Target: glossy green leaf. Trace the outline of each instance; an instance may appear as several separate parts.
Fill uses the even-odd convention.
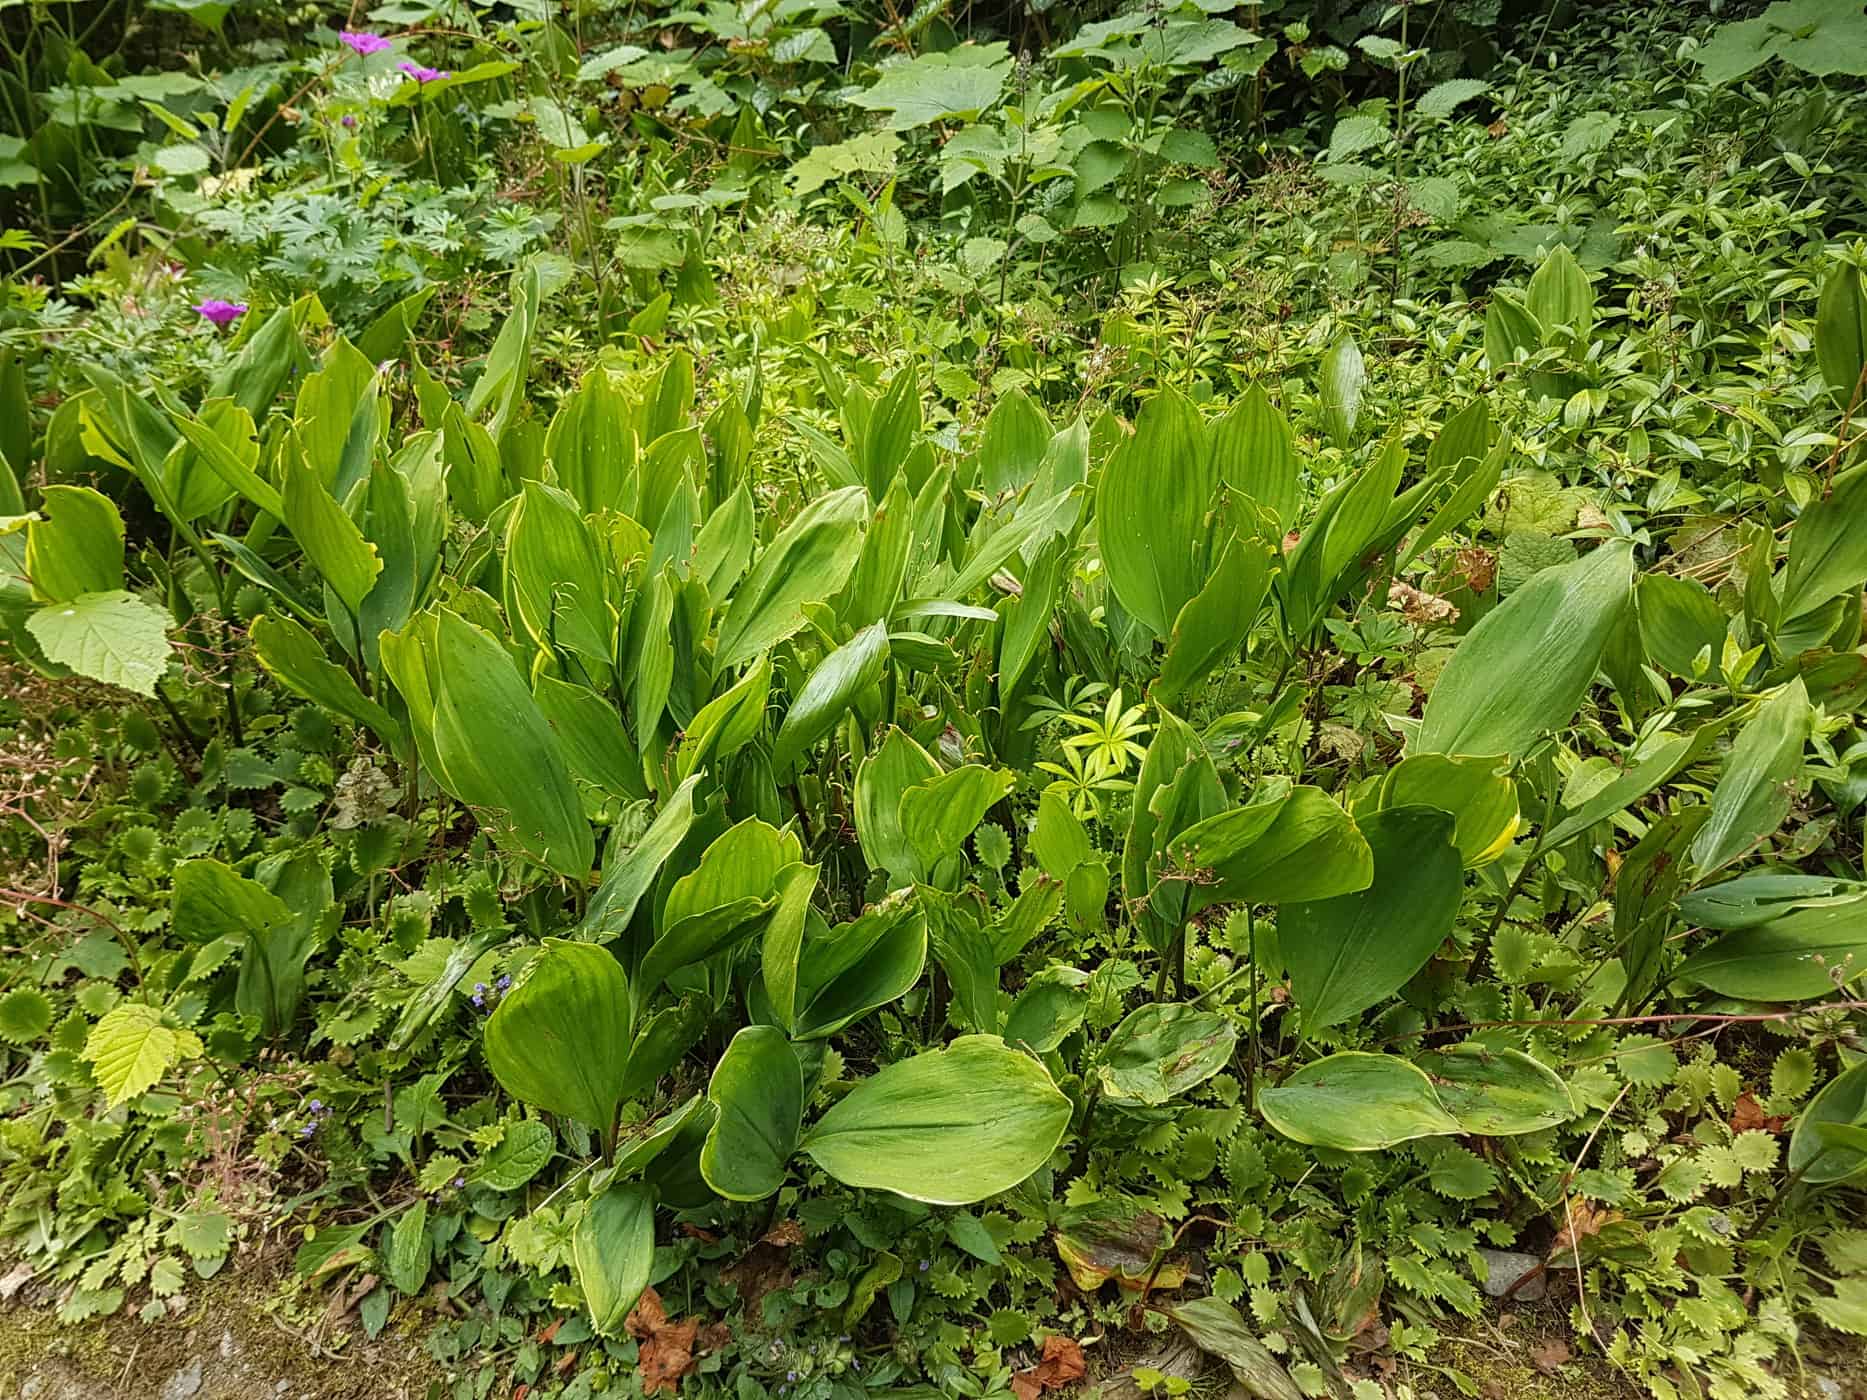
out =
[[[333,498],[309,462],[288,460],[284,468],[283,507],[286,526],[331,588],[353,615],[373,587],[383,565],[374,546],[366,540],[355,522]]]
[[[647,797],[640,759],[612,702],[586,686],[569,683],[548,675],[540,675],[535,682],[534,697],[541,713],[557,737],[568,766],[576,776],[625,801]]]
[[[1399,805],[1374,813],[1358,825],[1372,853],[1373,881],[1363,889],[1322,900],[1284,904],[1278,919],[1279,944],[1306,1027],[1312,1031],[1344,1021],[1395,993],[1422,968],[1451,933],[1463,892],[1462,863],[1453,843],[1454,817],[1438,808]]]
[[[1406,1061],[1387,1055],[1342,1051],[1302,1067],[1279,1084],[1260,1091],[1259,1110],[1274,1129],[1297,1142],[1355,1152],[1377,1151],[1419,1138],[1461,1133],[1461,1125],[1440,1103],[1426,1074]]]
[[[577,937],[588,940],[608,940],[625,932],[640,901],[671,854],[684,839],[695,818],[694,794],[700,780],[698,776],[687,779],[672,793],[640,839],[627,852],[609,859],[602,879],[588,907]]]
[[[1353,336],[1345,333],[1331,347],[1322,360],[1319,391],[1324,422],[1334,443],[1345,450],[1355,445],[1355,433],[1368,376],[1363,356]]]
[[[802,1148],[820,1168],[845,1185],[891,1191],[914,1200],[951,1205],[969,1204],[1018,1185],[1045,1163],[1062,1139],[1071,1115],[1070,1103],[1040,1063],[990,1036],[966,1036],[942,1050],[925,1051],[889,1065],[858,1084],[806,1132]]]
[[[873,749],[857,770],[854,798],[855,826],[865,862],[873,869],[886,871],[896,887],[914,882],[919,871],[919,860],[902,825],[900,811],[903,795],[914,785],[939,777],[940,767],[912,738],[898,728],[891,728],[878,748]]]
[[[701,1153],[700,1166],[709,1187],[728,1200],[757,1200],[773,1194],[783,1184],[786,1164],[797,1147],[804,1095],[802,1068],[785,1035],[773,1026],[748,1026],[737,1032],[714,1071],[706,1092],[718,1111]]]
[[[1847,1181],[1867,1171],[1867,1144],[1854,1135],[1833,1135],[1820,1131],[1829,1124],[1852,1128],[1867,1127],[1867,1063],[1858,1063],[1839,1074],[1819,1091],[1798,1117],[1791,1138],[1786,1165],[1811,1185],[1828,1185]]]
[[[1589,689],[1611,634],[1620,623],[1632,591],[1632,544],[1615,539],[1572,564],[1543,570],[1482,618],[1453,654],[1428,700],[1413,752],[1522,756],[1544,733],[1568,725]],[[1499,676],[1512,677],[1512,684],[1498,684]]]
[[[1168,638],[1166,655],[1153,694],[1159,703],[1171,706],[1223,662],[1238,655],[1253,626],[1270,585],[1277,557],[1269,544],[1254,538],[1236,537],[1227,545],[1202,590],[1179,610]]]
[[[1294,435],[1283,413],[1272,405],[1261,384],[1253,384],[1231,409],[1210,430],[1213,459],[1220,480],[1271,513],[1281,536],[1296,524],[1301,501],[1300,466]]]
[[[773,745],[772,766],[777,773],[785,773],[799,756],[827,734],[852,709],[857,699],[880,680],[889,658],[887,626],[878,621],[857,633],[855,637],[825,657],[812,672],[784,717]]]
[[[1825,276],[1817,304],[1814,340],[1816,360],[1832,396],[1843,406],[1855,403],[1863,393],[1862,377],[1867,368],[1867,290],[1863,289],[1861,272],[1851,264],[1838,263]]]
[[[1010,771],[969,764],[916,784],[902,792],[899,809],[901,830],[921,874],[930,874],[941,861],[958,852],[990,808],[1009,793],[1016,779]]]
[[[629,1066],[633,1014],[627,978],[613,955],[596,945],[551,939],[501,1000],[486,1024],[484,1047],[488,1065],[500,1085],[524,1103],[572,1118],[605,1134],[614,1124]]]
[[[819,497],[789,522],[757,560],[743,583],[736,589],[719,630],[715,663],[720,669],[741,664],[797,632],[804,624],[803,604],[828,599],[843,587],[858,559],[868,512],[864,490],[851,486]]]
[[[56,484],[45,487],[38,516],[27,525],[25,568],[35,599],[50,603],[67,602],[86,594],[112,594],[124,589],[124,525],[115,503],[89,487]]]
[[[1269,793],[1186,829],[1172,844],[1171,855],[1176,867],[1211,872],[1194,883],[1194,909],[1221,903],[1279,904],[1327,899],[1367,888],[1374,877],[1374,860],[1369,844],[1352,817],[1329,794],[1310,786],[1281,787],[1273,780]]]
[[[1204,587],[1211,541],[1207,517],[1220,481],[1198,410],[1175,390],[1165,388],[1142,408],[1132,437],[1122,442],[1103,468],[1095,504],[1098,539],[1109,582],[1124,607],[1158,636],[1166,637],[1180,611]]]
[[[1420,805],[1451,812],[1455,821],[1453,841],[1467,870],[1494,862],[1507,849],[1520,824],[1517,787],[1500,759],[1415,753],[1389,769],[1378,794],[1380,808]]]
[[[243,877],[219,860],[194,857],[175,866],[170,904],[170,926],[178,936],[200,945],[221,937],[242,937],[290,922],[293,914],[277,895],[256,881]]]
[[[1564,1082],[1552,1069],[1520,1051],[1470,1044],[1414,1056],[1414,1064],[1426,1073],[1442,1106],[1457,1120],[1464,1131],[1478,1136],[1503,1136],[1541,1131],[1571,1119],[1578,1111]]]
[[[602,1336],[622,1336],[624,1322],[651,1280],[654,1261],[654,1196],[649,1190],[633,1182],[616,1182],[587,1203],[573,1234],[572,1257],[577,1280],[589,1309],[594,1330]]]
[[[1783,574],[1781,617],[1793,620],[1867,581],[1867,533],[1860,526],[1867,513],[1867,470],[1856,469],[1840,478],[1804,508],[1790,533],[1788,560]]]
[[[1711,815],[1692,846],[1692,856],[1701,872],[1708,874],[1743,856],[1778,829],[1792,808],[1813,714],[1802,679],[1798,676],[1762,703],[1737,735],[1712,795]]]
[[[567,493],[540,482],[526,482],[517,508],[510,515],[505,537],[506,592],[509,613],[542,648],[561,648],[605,666],[614,657],[616,621],[607,599],[607,573],[596,538],[585,521],[577,501]]]
[[[249,633],[255,654],[268,673],[289,691],[370,729],[393,749],[400,749],[406,740],[403,728],[382,705],[365,695],[350,674],[331,662],[317,640],[298,622],[274,612],[255,619]]]

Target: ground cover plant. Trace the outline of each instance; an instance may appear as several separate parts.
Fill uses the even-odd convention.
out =
[[[1376,1397],[1495,1393],[1489,1358],[1518,1357],[1562,1386],[1670,1397],[1853,1393],[1867,1321],[1867,998],[1866,468],[1867,264],[1860,171],[1867,9],[1793,0],[1710,19],[1647,7],[1151,5],[1118,10],[394,3],[355,12],[182,3],[7,10],[0,329],[0,828],[1,1284],[54,1336],[129,1316],[152,1328],[241,1279],[336,1364],[384,1335],[425,1347],[437,1396],[1209,1394]]]

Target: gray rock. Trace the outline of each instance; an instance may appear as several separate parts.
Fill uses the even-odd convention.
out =
[[[200,1391],[203,1383],[203,1361],[197,1357],[187,1366],[173,1374],[165,1384],[160,1394],[160,1400],[189,1400]]]
[[[1477,1252],[1486,1264],[1486,1276],[1481,1287],[1488,1296],[1529,1302],[1542,1299],[1547,1292],[1546,1276],[1540,1270],[1544,1261],[1535,1255],[1480,1248]]]
[[[1830,1377],[1818,1376],[1813,1379],[1813,1387],[1817,1395],[1823,1400],[1843,1400],[1843,1390],[1839,1382]]]

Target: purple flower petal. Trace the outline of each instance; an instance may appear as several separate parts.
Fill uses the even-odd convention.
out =
[[[193,307],[201,317],[220,327],[225,327],[247,312],[248,306],[243,303],[235,303],[217,298],[210,298]]]
[[[398,70],[422,84],[449,78],[453,75],[448,70],[439,70],[403,60],[396,65]]]
[[[365,56],[381,52],[392,47],[392,40],[372,32],[343,30],[339,35],[340,42],[358,54]]]

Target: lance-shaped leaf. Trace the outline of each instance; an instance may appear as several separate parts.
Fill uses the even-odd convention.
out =
[[[1620,623],[1632,592],[1632,542],[1614,539],[1574,563],[1543,570],[1480,621],[1454,653],[1429,697],[1413,752],[1501,755],[1517,759],[1548,731],[1568,725],[1589,689],[1610,636]]]
[[[1173,705],[1217,666],[1242,651],[1273,578],[1275,553],[1265,541],[1237,535],[1229,542],[1201,592],[1182,606],[1172,626],[1161,674],[1153,693],[1160,704]]]
[[[912,786],[939,777],[941,768],[905,731],[891,727],[880,746],[872,751],[857,770],[854,798],[855,824],[864,859],[871,869],[886,871],[895,887],[913,883],[919,871],[918,858],[902,825],[900,811],[903,794]]]
[[[1817,362],[1832,396],[1841,406],[1851,405],[1862,392],[1863,371],[1867,369],[1867,294],[1860,271],[1851,264],[1841,263],[1833,267],[1824,280],[1818,301],[1814,339]],[[1771,49],[1758,44],[1753,51],[1766,55]],[[1744,27],[1735,25],[1724,27],[1735,31]]]
[[[880,680],[889,658],[887,625],[878,621],[857,633],[855,637],[825,657],[814,669],[785,715],[773,746],[772,765],[774,772],[784,774],[800,755],[825,736],[851,710],[857,699]]]
[[[1427,807],[1393,807],[1374,813],[1359,825],[1373,856],[1373,880],[1366,888],[1327,899],[1285,904],[1278,920],[1279,943],[1307,1029],[1314,1030],[1344,1021],[1393,994],[1426,964],[1451,931],[1463,891],[1462,861],[1452,842],[1454,823],[1450,813]]]
[[[186,859],[175,868],[170,905],[170,926],[176,935],[193,943],[206,943],[220,937],[242,937],[290,922],[293,913],[278,896],[258,882],[245,878],[220,861],[209,858]]]
[[[1260,1111],[1275,1130],[1300,1143],[1355,1152],[1378,1151],[1421,1137],[1453,1135],[1462,1131],[1460,1123],[1441,1104],[1425,1072],[1394,1056],[1342,1051],[1302,1067],[1277,1086],[1264,1089],[1259,1096]]]
[[[1788,815],[1794,799],[1813,714],[1802,679],[1798,676],[1762,703],[1737,736],[1712,796],[1711,815],[1691,847],[1694,862],[1707,875],[1746,854],[1776,830]]]
[[[694,794],[701,777],[697,775],[686,780],[674,791],[638,842],[625,853],[609,862],[577,935],[585,940],[606,940],[619,936],[628,926],[639,903],[663,865],[685,837],[695,818]]]
[[[1812,1099],[1797,1120],[1787,1156],[1788,1169],[1810,1184],[1836,1184],[1867,1172],[1867,1116],[1867,1063],[1859,1063],[1836,1076]]]
[[[350,674],[331,662],[315,637],[295,620],[273,612],[256,619],[249,632],[255,655],[270,675],[289,691],[368,728],[393,749],[400,751],[408,740],[403,728],[383,706],[365,695]]]
[[[627,978],[612,953],[592,944],[548,940],[517,983],[503,996],[486,1025],[484,1045],[488,1065],[501,1085],[520,1100],[607,1133],[614,1125],[629,1067],[633,1013]]]
[[[1123,892],[1133,919],[1148,945],[1164,953],[1202,897],[1196,887],[1166,867],[1177,840],[1187,829],[1220,814],[1226,798],[1214,764],[1197,732],[1164,707],[1136,780],[1122,858]]]
[[[573,1234],[572,1253],[577,1280],[589,1308],[594,1330],[602,1336],[621,1336],[624,1321],[650,1282],[654,1259],[654,1193],[636,1182],[616,1182],[588,1202]]]
[[[1103,469],[1095,504],[1099,544],[1109,581],[1124,608],[1158,636],[1167,636],[1178,613],[1205,585],[1211,532],[1206,519],[1220,479],[1197,409],[1176,391],[1167,388],[1150,400],[1139,415],[1134,435],[1121,443]]]
[[[283,509],[286,526],[336,595],[354,615],[373,587],[383,565],[374,545],[368,542],[354,521],[332,497],[315,470],[304,458],[288,449],[284,472]]]
[[[557,736],[572,773],[617,798],[627,800],[644,799],[647,795],[640,759],[622,723],[621,716],[611,702],[586,686],[569,683],[548,675],[538,675],[533,695],[544,718]]]
[[[1697,983],[1721,995],[1752,1001],[1792,1001],[1824,996],[1867,973],[1867,897],[1846,902],[1803,909],[1758,925],[1733,931],[1688,958],[1676,969],[1676,978]]]
[[[990,1036],[966,1036],[942,1050],[927,1051],[889,1065],[845,1094],[804,1136],[803,1149],[821,1169],[845,1185],[885,1190],[932,1204],[966,1205],[1018,1185],[1043,1165],[1062,1139],[1071,1115],[1070,1103],[1039,1062]]]
[[[594,839],[560,747],[506,651],[492,636],[445,608],[438,613],[435,636],[433,741],[443,780],[455,796],[470,805],[502,811],[518,848],[545,866],[571,879],[585,879],[594,858]]]
[[[1210,434],[1214,465],[1223,482],[1247,496],[1274,516],[1280,536],[1295,525],[1301,501],[1299,473],[1300,465],[1293,433],[1283,413],[1271,404],[1262,386],[1255,383],[1229,412],[1212,427]]]
[[[709,1081],[708,1097],[718,1111],[701,1152],[700,1167],[709,1187],[728,1200],[759,1200],[774,1193],[783,1183],[786,1163],[796,1148],[803,1106],[804,1086],[801,1064],[783,1032],[772,1026],[746,1026],[735,1035]]]
[[[599,546],[576,500],[567,493],[538,481],[526,482],[517,508],[510,515],[505,538],[506,596],[508,611],[541,648],[560,647],[605,667],[614,658],[616,622],[607,599],[607,573]]]
[[[715,666],[720,669],[742,664],[804,627],[803,604],[831,598],[843,587],[860,554],[867,509],[866,493],[859,487],[849,487],[819,497],[796,516],[762,553],[731,599],[717,639]]]

